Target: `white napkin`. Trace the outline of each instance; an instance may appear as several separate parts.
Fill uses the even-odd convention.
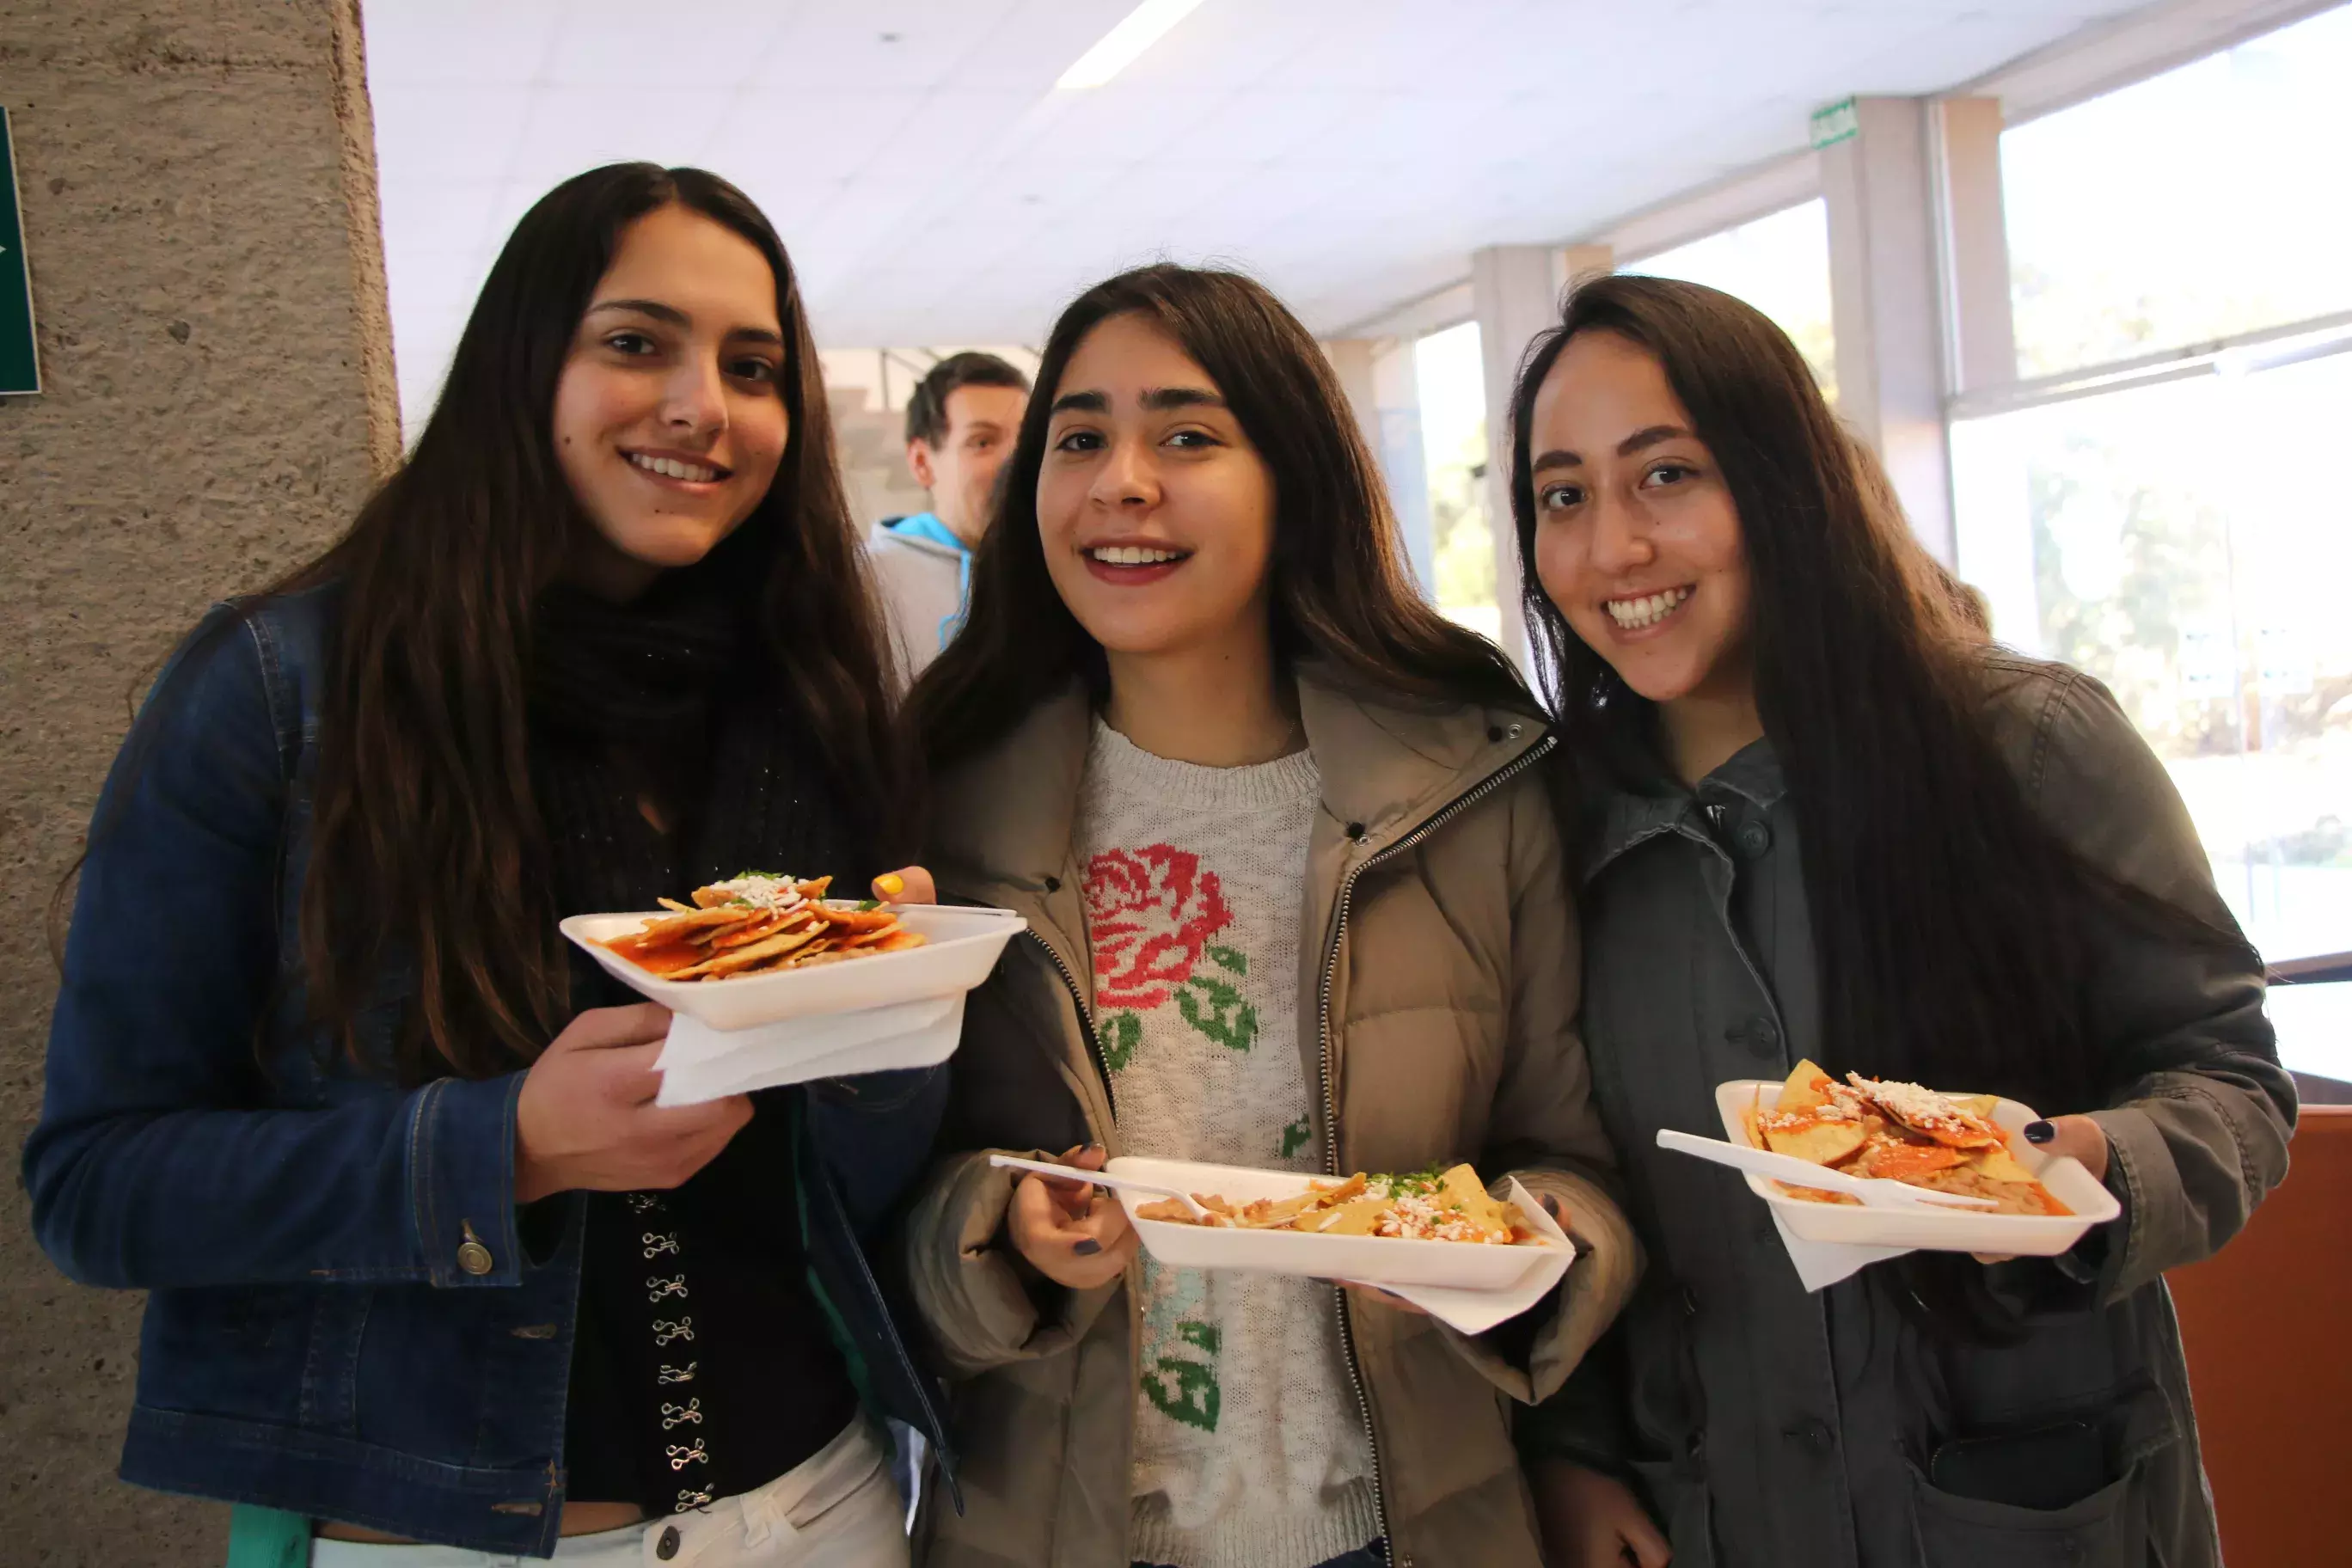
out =
[[[803,1016],[738,1030],[719,1030],[683,1014],[675,1014],[656,1067],[663,1076],[656,1104],[667,1107],[688,1105],[766,1087],[937,1063],[952,1053],[960,1039],[964,997],[961,994],[845,1013]]]
[[[1416,1305],[1440,1321],[1466,1334],[1480,1334],[1533,1308],[1558,1284],[1576,1255],[1574,1245],[1552,1217],[1513,1176],[1507,1195],[1528,1217],[1529,1226],[1557,1244],[1541,1251],[1521,1279],[1508,1289],[1496,1290],[1384,1284],[1370,1286]]]
[[[1771,1210],[1774,1224],[1804,1287],[1811,1293],[1846,1279],[1868,1265],[1902,1256],[1916,1248],[1812,1241],[1797,1237],[1786,1225],[1778,1208]]]

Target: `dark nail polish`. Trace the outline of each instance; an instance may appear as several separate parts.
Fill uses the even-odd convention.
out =
[[[1101,1251],[1101,1244],[1097,1240],[1090,1237],[1082,1239],[1074,1244],[1073,1250],[1074,1254],[1083,1257],[1096,1255]]]
[[[2022,1132],[2027,1141],[2037,1145],[2046,1144],[2053,1142],[2055,1136],[2055,1129],[2052,1122],[2046,1120],[2037,1120],[2027,1124],[2022,1128]]]

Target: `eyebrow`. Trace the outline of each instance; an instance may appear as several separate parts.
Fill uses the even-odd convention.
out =
[[[1148,388],[1139,399],[1143,409],[1155,412],[1191,407],[1227,407],[1224,398],[1211,390],[1192,387]],[[1110,401],[1107,395],[1093,391],[1068,393],[1055,399],[1048,413],[1056,415],[1069,410],[1103,414],[1110,413]]]
[[[1647,427],[1630,436],[1617,445],[1615,451],[1618,456],[1626,457],[1669,439],[1690,437],[1691,433],[1679,426],[1661,425]],[[1566,449],[1552,449],[1535,458],[1530,465],[1530,474],[1555,468],[1582,467],[1583,459],[1577,452]]]
[[[588,314],[614,311],[640,314],[681,328],[692,328],[692,319],[688,313],[664,302],[645,299],[624,299],[600,301],[591,306]],[[733,329],[727,334],[730,339],[749,341],[778,347],[783,346],[782,337],[775,331],[760,327],[742,326]]]
[[[1192,387],[1149,388],[1141,397],[1141,406],[1150,411],[1165,411],[1189,407],[1226,407],[1225,400],[1212,390]]]

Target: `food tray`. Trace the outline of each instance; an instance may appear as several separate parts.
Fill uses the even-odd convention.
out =
[[[2055,1256],[2071,1250],[2092,1226],[2119,1217],[2121,1205],[2098,1179],[2074,1159],[2049,1155],[2020,1136],[2011,1139],[2011,1153],[2074,1214],[2065,1216],[1999,1215],[1937,1205],[1897,1208],[1822,1203],[1788,1196],[1768,1176],[1743,1173],[1749,1189],[1767,1202],[1791,1235],[1811,1242],[2021,1256]],[[1717,1086],[1716,1100],[1727,1139],[1743,1146],[1759,1146],[1748,1132],[1745,1114],[1751,1105],[1768,1110],[1776,1105],[1783,1084],[1773,1080],[1731,1080]],[[2030,1107],[2001,1098],[1990,1117],[2005,1131],[2016,1133],[2038,1116]]]
[[[714,981],[666,981],[600,944],[601,941],[633,932],[666,911],[577,915],[561,921],[561,933],[587,952],[609,974],[675,1013],[720,1031],[740,1030],[795,1018],[856,1012],[919,1001],[961,996],[986,980],[1009,940],[1025,928],[1025,920],[1008,911],[970,906],[898,905],[902,925],[928,939],[923,946],[846,961]]]
[[[1518,1191],[1512,1199],[1528,1213],[1532,1227],[1552,1233],[1542,1244],[1508,1246],[1420,1239],[1325,1236],[1288,1230],[1243,1230],[1139,1218],[1136,1207],[1156,1199],[1129,1192],[1117,1194],[1147,1250],[1162,1265],[1313,1277],[1384,1286],[1423,1286],[1488,1291],[1508,1290],[1540,1265],[1564,1269],[1575,1251],[1530,1197]],[[1106,1163],[1105,1171],[1192,1194],[1218,1194],[1234,1204],[1293,1196],[1306,1190],[1309,1182],[1335,1179],[1295,1171],[1273,1171],[1135,1156],[1119,1156]]]

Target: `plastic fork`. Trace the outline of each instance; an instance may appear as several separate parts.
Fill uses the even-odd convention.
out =
[[[1888,1207],[1940,1206],[1961,1208],[1987,1208],[1996,1206],[1991,1199],[1936,1191],[1889,1179],[1857,1177],[1792,1156],[1662,1128],[1655,1136],[1658,1146],[1727,1166],[1760,1174],[1791,1184],[1853,1194],[1868,1206]]]
[[[1195,1219],[1206,1220],[1213,1214],[1187,1193],[1171,1187],[1064,1164],[998,1153],[990,1155],[990,1163],[993,1166],[1023,1170],[1076,1183],[1174,1199],[1183,1204]]]

